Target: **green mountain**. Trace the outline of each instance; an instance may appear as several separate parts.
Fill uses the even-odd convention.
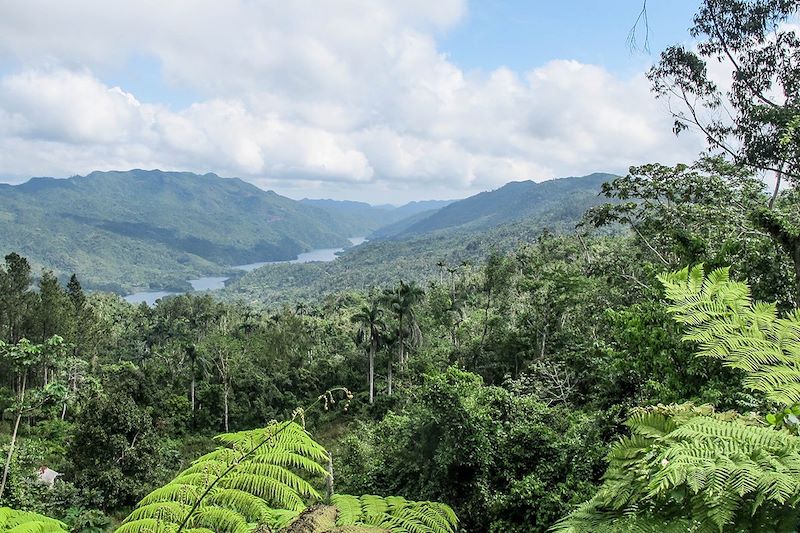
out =
[[[21,185],[0,187],[0,254],[15,251],[29,258],[36,267],[46,267],[63,276],[75,271],[88,287],[123,292],[135,289],[187,289],[186,280],[196,276],[229,273],[231,265],[263,261],[291,259],[309,249],[347,246],[351,227],[328,211],[265,191],[236,178],[225,179],[213,174],[197,175],[193,173],[132,170],[124,172],[96,172],[67,179],[35,178]]]
[[[233,280],[219,294],[225,298],[244,301],[257,306],[281,304],[299,300],[312,300],[333,292],[362,289],[395,283],[400,279],[422,282],[442,276],[444,267],[456,267],[463,262],[481,262],[491,252],[504,252],[535,241],[544,229],[556,233],[573,231],[586,209],[605,201],[599,194],[602,183],[614,177],[608,174],[593,174],[585,177],[559,179],[541,183],[515,182],[495,190],[457,201],[441,209],[423,212],[422,221],[412,217],[394,225],[398,227],[411,220],[412,224],[389,238],[376,238],[342,253],[336,261],[324,263],[288,264],[267,265]],[[391,226],[376,231],[377,236],[389,230]]]
[[[365,236],[370,235],[384,227],[407,220],[411,217],[418,217],[422,212],[430,213],[451,203],[451,201],[432,200],[428,201],[417,201],[408,203],[399,207],[388,204],[374,206],[363,202],[334,200],[330,199],[305,199],[299,201],[304,204],[313,206],[327,211],[349,229],[351,236]]]
[[[400,231],[396,236],[407,236],[418,235],[445,229],[459,229],[463,231],[482,230],[513,222],[534,218],[544,222],[548,221],[576,220],[581,216],[586,206],[596,199],[602,183],[613,179],[613,174],[595,173],[587,176],[556,179],[538,183],[531,181],[511,182],[496,190],[480,193],[474,196],[450,204],[425,217]]]
[[[405,232],[408,228],[429,217],[439,209],[429,209],[431,210],[422,211],[388,224],[377,229],[368,235],[370,240],[391,238]]]

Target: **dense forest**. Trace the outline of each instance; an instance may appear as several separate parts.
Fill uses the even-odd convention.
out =
[[[0,453],[0,532],[34,533],[259,532],[273,531],[408,532],[797,531],[800,526],[800,255],[800,41],[786,21],[797,15],[797,2],[774,0],[705,0],[691,29],[698,48],[670,47],[649,74],[657,97],[672,99],[676,133],[692,127],[707,137],[709,151],[692,164],[670,166],[654,163],[632,167],[626,177],[603,176],[600,196],[574,221],[511,216],[489,228],[467,259],[447,252],[463,245],[456,231],[382,241],[348,259],[371,277],[339,275],[330,291],[300,280],[287,298],[272,297],[276,288],[258,289],[260,278],[292,277],[314,266],[295,265],[245,276],[250,300],[190,294],[161,299],[155,306],[129,304],[114,294],[84,290],[77,275],[64,284],[50,270],[35,271],[22,253],[8,254],[0,271]],[[429,274],[409,278],[375,255],[419,245],[414,261]],[[735,75],[725,93],[708,76],[706,61],[730,63]],[[438,210],[457,221],[456,203]],[[765,186],[764,175],[776,178],[775,188]],[[312,271],[314,285],[326,278]]]

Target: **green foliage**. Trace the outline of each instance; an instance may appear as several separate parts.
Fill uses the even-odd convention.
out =
[[[146,496],[118,529],[116,533],[137,533],[145,531],[176,531],[185,520],[190,531],[208,529],[219,532],[246,533],[263,526],[273,529],[284,528],[311,504],[322,499],[321,488],[328,476],[328,453],[299,425],[293,422],[280,424],[276,422],[264,429],[221,435],[217,438],[222,446],[198,459],[171,482]],[[451,533],[455,531],[456,516],[447,505],[430,502],[410,502],[401,498],[355,497],[334,494],[331,501],[338,509],[337,526],[360,525],[390,527],[392,531]]]
[[[609,466],[598,494],[555,527],[555,531],[650,531],[672,523],[687,531],[796,531],[800,521],[797,505],[800,500],[800,439],[792,433],[770,427],[757,414],[741,415],[733,412],[715,413],[712,407],[687,404],[636,409],[627,422],[631,435],[622,438],[609,455]],[[701,265],[661,276],[674,318],[688,327],[685,339],[699,342],[698,356],[722,359],[725,364],[746,371],[745,385],[772,401],[792,405],[798,401],[795,367],[800,363],[800,318],[796,312],[779,319],[774,305],[752,302],[748,285],[730,280],[727,269],[718,269],[706,276]]]
[[[449,506],[435,502],[412,502],[397,496],[383,498],[378,496],[366,495],[360,497],[336,494],[331,498],[331,502],[337,509],[336,526],[364,525],[387,529],[393,532],[410,532],[455,533],[458,520],[454,512]]]
[[[66,533],[70,530],[64,523],[37,513],[15,510],[8,507],[0,507],[0,532],[5,533]]]
[[[348,492],[366,492],[388,496],[394,494],[413,494],[425,499],[448,502],[456,509],[463,528],[468,531],[524,532],[543,531],[574,504],[593,494],[593,482],[599,475],[604,448],[601,442],[604,421],[562,408],[548,408],[530,396],[521,396],[497,387],[484,387],[477,375],[451,368],[443,373],[428,377],[424,385],[413,392],[413,403],[406,405],[402,413],[390,413],[379,422],[354,429],[351,435],[335,444],[337,486]]]
[[[179,463],[176,451],[171,443],[158,437],[153,418],[147,409],[137,404],[128,392],[115,392],[90,400],[76,420],[76,427],[70,442],[67,454],[70,460],[67,470],[68,477],[80,487],[89,504],[106,510],[133,504],[155,485],[165,480]]]
[[[299,253],[315,248],[346,246],[349,228],[343,225],[331,214],[261,189],[237,179],[223,179],[213,174],[199,175],[188,173],[134,170],[126,172],[98,172],[66,179],[35,179],[21,185],[6,188],[0,196],[0,211],[11,215],[0,219],[0,252],[7,253],[16,250],[30,258],[36,265],[50,268],[62,279],[76,271],[88,287],[120,292],[136,288],[189,288],[186,280],[196,276],[228,273],[231,265],[273,260],[292,259]]]
[[[706,278],[702,264],[692,268],[659,277],[672,304],[669,308],[676,320],[688,326],[685,339],[697,342],[700,348],[698,355],[722,360],[725,365],[746,371],[745,386],[764,395],[767,399],[790,406],[800,402],[800,310],[779,319],[775,305],[752,301],[747,284],[730,280],[728,268],[714,270]]]

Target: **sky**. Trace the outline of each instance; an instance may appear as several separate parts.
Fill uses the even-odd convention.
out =
[[[438,198],[460,198],[519,180],[541,180],[600,172],[624,173],[631,164],[691,162],[703,148],[703,140],[692,134],[675,138],[666,104],[653,98],[644,74],[668,44],[690,43],[687,29],[700,0],[648,0],[649,52],[644,50],[644,25],[639,25],[637,50],[631,50],[627,38],[642,8],[642,0],[402,0],[147,0],[127,1],[101,0],[0,0],[0,181],[17,184],[33,176],[66,177],[98,170],[153,169],[209,172],[242,179],[293,198],[353,199],[379,204]]]

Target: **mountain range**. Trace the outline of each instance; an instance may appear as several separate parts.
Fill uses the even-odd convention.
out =
[[[49,268],[62,278],[76,272],[87,288],[125,293],[137,290],[189,290],[187,279],[203,276],[242,275],[231,267],[246,263],[289,260],[310,249],[348,247],[348,237],[368,236],[372,242],[359,247],[359,254],[346,254],[337,269],[380,248],[385,260],[400,260],[408,250],[422,257],[456,235],[450,246],[463,245],[465,236],[528,220],[535,228],[570,225],[597,196],[601,183],[612,177],[608,173],[540,182],[517,182],[458,201],[424,201],[398,206],[320,199],[293,200],[235,178],[153,170],[131,170],[93,173],[66,179],[34,178],[20,185],[0,185],[0,253],[19,252],[38,268]],[[249,274],[232,282],[235,292],[258,276]]]
[[[320,298],[330,293],[355,289],[363,290],[395,283],[399,280],[424,282],[442,275],[442,268],[457,267],[465,262],[476,264],[493,252],[503,252],[534,241],[545,230],[556,233],[573,231],[586,209],[607,200],[598,195],[603,182],[613,179],[614,175],[597,173],[588,176],[557,179],[539,183],[530,181],[512,182],[495,190],[482,193],[431,211],[425,210],[375,231],[370,241],[345,251],[335,262],[268,265],[231,280],[219,295],[226,298],[245,301],[255,306],[272,305]]]

